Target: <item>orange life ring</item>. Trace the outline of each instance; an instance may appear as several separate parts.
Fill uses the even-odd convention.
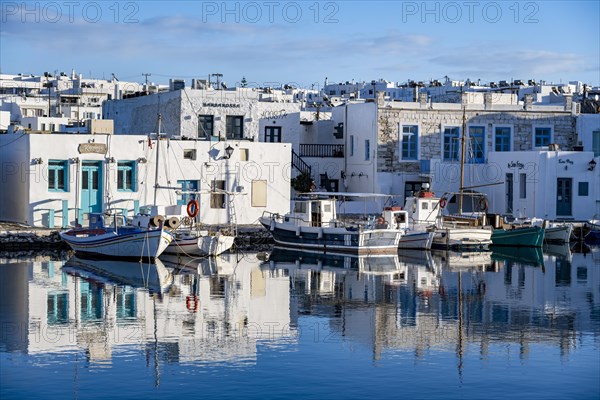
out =
[[[385,220],[382,216],[379,216],[378,218],[377,216],[376,223],[379,225],[385,224],[386,221]]]
[[[188,310],[193,312],[197,311],[198,307],[198,297],[194,295],[195,296],[189,296],[189,294],[186,298],[186,306]]]
[[[199,211],[199,205],[197,201],[195,200],[190,200],[187,205],[187,213],[190,218],[193,218],[197,216]]]
[[[482,197],[479,202],[479,206],[481,211],[486,211],[488,208],[488,203],[486,199]]]
[[[441,208],[445,208],[446,204],[447,204],[447,202],[445,198],[442,198],[439,203],[439,204]]]

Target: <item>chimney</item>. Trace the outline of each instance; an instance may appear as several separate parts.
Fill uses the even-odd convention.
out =
[[[469,93],[467,92],[461,92],[461,105],[467,105],[469,102]]]
[[[565,101],[565,111],[569,111],[570,112],[572,108],[572,95],[570,94],[566,94],[564,95]]]
[[[493,100],[493,93],[489,92],[485,92],[484,95],[484,106],[486,110],[492,108]]]
[[[427,105],[427,100],[428,96],[427,93],[420,93],[419,96],[419,100],[420,106],[421,108],[425,108]]]
[[[379,108],[384,107],[385,103],[384,102],[384,97],[385,93],[384,91],[381,91],[377,92],[377,107]]]
[[[531,110],[533,103],[533,94],[525,94],[524,97],[524,109],[527,110]]]

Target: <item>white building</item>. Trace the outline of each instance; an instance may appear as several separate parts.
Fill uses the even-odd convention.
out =
[[[240,224],[255,224],[265,210],[283,214],[289,211],[291,145],[283,143],[261,143],[233,140],[218,142],[162,139],[158,148],[155,140],[141,135],[102,135],[42,134],[20,135],[0,135],[1,182],[0,199],[0,220],[20,222],[36,226],[63,227],[84,221],[84,213],[120,209],[130,216],[145,205],[178,205],[167,214],[183,215],[191,194],[177,195],[176,189],[205,192],[196,196],[200,204],[200,222],[208,224],[225,224],[231,221]],[[207,193],[213,189],[232,191],[235,195]],[[155,176],[157,168],[160,188],[155,191]],[[160,153],[157,161],[156,156],[160,146]],[[229,157],[226,148],[232,153]]]
[[[160,112],[163,117],[162,131],[170,137],[180,137],[216,141],[230,139],[243,140],[257,140],[259,120],[263,118],[281,118],[290,113],[299,112],[302,104],[294,95],[281,90],[246,88],[236,88],[223,90],[184,88],[161,93],[106,102],[103,108],[103,118],[115,120],[115,134],[138,134],[156,130],[157,113]]]

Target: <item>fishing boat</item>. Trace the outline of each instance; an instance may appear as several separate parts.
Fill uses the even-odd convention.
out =
[[[429,191],[429,184],[424,184],[421,190],[414,195],[407,198],[404,209],[408,214],[410,231],[429,235],[432,241],[429,248],[448,249],[465,249],[472,248],[481,249],[491,245],[491,229],[479,223],[478,215],[469,216],[465,214],[450,216],[443,216],[442,211],[446,206],[447,200],[452,194],[447,194],[441,198],[435,197],[433,193]]]
[[[199,224],[198,218],[199,212],[199,204],[195,197],[199,194],[204,193],[214,194],[215,193],[231,196],[240,193],[235,193],[222,190],[202,191],[185,191],[177,190],[177,195],[189,195],[193,196],[189,201],[187,205],[187,218],[182,218],[182,224],[173,232],[174,238],[165,253],[186,255],[191,257],[216,256],[228,251],[233,247],[237,233],[237,225],[235,219],[235,211],[233,202],[229,201],[231,213],[229,226],[222,229],[207,229]]]
[[[364,198],[390,198],[386,195],[331,192],[311,192],[298,199],[293,201],[292,212],[285,215],[276,214],[265,211],[259,221],[271,234],[278,245],[311,251],[326,252],[338,252],[356,254],[389,253],[397,253],[399,242],[404,230],[398,227],[396,221],[403,213],[406,221],[406,214],[403,210],[385,209],[380,217],[370,217],[366,220],[339,220],[337,213],[337,198],[345,199],[349,197]]]
[[[402,236],[399,242],[399,249],[416,249],[427,250],[431,249],[435,233],[433,230],[429,231],[421,231],[408,229]]]
[[[212,233],[207,230],[185,230],[174,232],[174,239],[166,250],[166,253],[187,255],[190,256],[217,256],[229,250],[233,245],[235,238],[234,236],[229,235],[218,232]]]
[[[139,215],[135,217],[131,225],[126,225],[124,217],[120,215],[112,215],[113,223],[105,224],[105,214],[99,213],[89,213],[89,227],[77,227],[60,233],[60,237],[78,254],[137,260],[145,258],[156,259],[167,247],[171,242],[173,237],[164,224],[164,218]]]
[[[499,229],[494,229],[491,238],[493,246],[531,247],[543,247],[545,229],[539,226],[516,226],[506,229],[503,228]]]
[[[567,243],[571,240],[571,236],[573,232],[573,225],[569,223],[555,223],[547,222],[544,226],[545,234],[544,241],[548,243]]]

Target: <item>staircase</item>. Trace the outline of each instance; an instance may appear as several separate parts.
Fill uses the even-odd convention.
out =
[[[311,166],[306,163],[292,148],[292,166],[298,170],[301,174],[307,174],[310,176],[312,175],[311,170]]]

